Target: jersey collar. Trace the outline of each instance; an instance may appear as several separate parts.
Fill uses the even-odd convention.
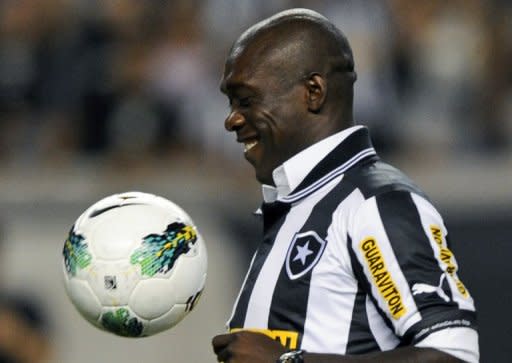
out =
[[[273,177],[276,186],[262,185],[263,200],[267,203],[276,201],[289,202],[295,202],[310,194],[347,170],[361,160],[376,154],[370,140],[367,128],[362,126],[353,126],[316,143],[292,157],[274,170]]]

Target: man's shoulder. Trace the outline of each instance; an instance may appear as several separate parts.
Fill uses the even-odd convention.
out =
[[[366,199],[379,195],[383,193],[400,191],[414,193],[428,199],[424,191],[417,185],[403,172],[399,169],[381,160],[377,160],[359,165],[349,170],[346,174],[344,179],[352,183],[354,187],[358,189],[363,194]]]

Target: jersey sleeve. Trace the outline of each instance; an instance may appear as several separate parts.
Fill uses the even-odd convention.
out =
[[[440,215],[426,199],[416,194],[405,191],[391,191],[370,198],[363,202],[353,217],[349,227],[349,247],[354,273],[371,298],[383,318],[403,344],[437,348],[467,361],[478,361],[478,340],[474,302],[468,290],[458,275],[459,266],[447,243],[448,233]],[[449,342],[442,337],[450,337]]]

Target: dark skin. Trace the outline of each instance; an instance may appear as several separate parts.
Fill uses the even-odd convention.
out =
[[[354,124],[352,112],[352,87],[356,78],[353,69],[352,55],[348,53],[348,43],[330,28],[326,19],[317,14],[298,10],[278,15],[252,27],[237,40],[227,59],[220,89],[230,100],[231,111],[225,121],[225,129],[237,134],[237,141],[245,144],[245,157],[254,166],[257,178],[261,183],[273,185],[272,171],[292,156],[317,142]],[[230,363],[273,363],[287,350],[280,343],[260,333],[241,331],[215,336],[212,341],[213,348],[219,362]],[[434,349],[409,346],[389,351],[353,356],[347,356],[319,353],[306,353],[303,360],[307,363],[321,363],[396,362],[411,363],[416,362],[439,363],[462,362],[450,355]]]
[[[237,133],[237,141],[243,143],[258,142],[253,148],[245,152],[246,159],[254,166],[257,180],[265,184],[273,184],[272,171],[284,161],[311,145],[353,124],[351,104],[341,103],[342,107],[327,99],[329,86],[325,74],[329,72],[330,64],[317,64],[313,58],[304,63],[304,45],[302,41],[305,35],[303,27],[293,24],[296,33],[287,35],[281,28],[269,31],[264,29],[259,33],[240,39],[234,46],[226,64],[220,90],[228,96],[230,101],[231,111],[225,121],[226,130]],[[285,46],[278,40],[288,38]],[[290,58],[298,61],[289,62]],[[334,90],[331,98],[336,96]]]

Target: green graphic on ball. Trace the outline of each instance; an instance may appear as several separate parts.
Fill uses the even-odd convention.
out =
[[[145,237],[140,247],[135,250],[130,259],[132,265],[140,264],[142,275],[151,277],[158,273],[164,273],[171,270],[180,255],[185,254],[189,251],[192,245],[196,243],[197,239],[197,234],[194,227],[178,222],[174,222],[167,227],[163,234],[151,234]]]
[[[119,308],[113,312],[111,311],[104,313],[101,318],[101,323],[104,328],[109,331],[118,335],[128,337],[137,337],[141,336],[143,329],[143,324],[135,317],[131,315],[128,309],[124,308]]]
[[[64,260],[66,269],[69,274],[73,276],[76,276],[77,271],[86,267],[91,263],[92,257],[88,250],[88,246],[83,236],[74,232],[74,225],[70,231],[64,245],[63,252]]]

